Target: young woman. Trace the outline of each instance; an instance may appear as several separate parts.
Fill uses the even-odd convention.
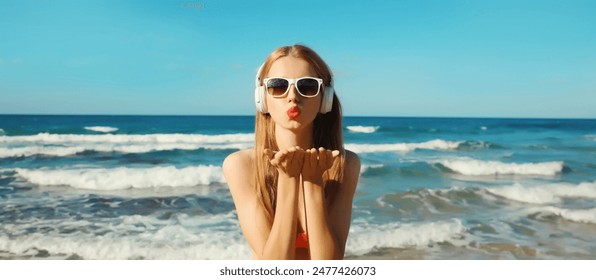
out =
[[[281,47],[272,52],[258,71],[255,83],[255,100],[257,108],[255,128],[255,147],[233,153],[224,160],[223,170],[235,204],[241,228],[251,248],[254,259],[342,259],[351,221],[352,203],[360,171],[360,162],[357,155],[343,148],[341,107],[332,87],[332,75],[326,63],[310,48],[300,45]]]

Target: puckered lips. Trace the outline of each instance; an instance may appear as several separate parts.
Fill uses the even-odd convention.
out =
[[[296,106],[292,107],[287,111],[287,114],[290,119],[294,119],[298,117],[300,114],[301,113],[299,108]]]

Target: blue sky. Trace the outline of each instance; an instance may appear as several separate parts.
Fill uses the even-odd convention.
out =
[[[517,117],[596,118],[596,1],[439,1],[289,1],[282,3],[271,1],[184,0],[177,1],[2,1],[0,8],[0,114],[112,114],[175,115],[254,115],[253,91],[255,70],[271,51],[279,46],[302,43],[314,48],[334,70],[336,89],[347,116]]]

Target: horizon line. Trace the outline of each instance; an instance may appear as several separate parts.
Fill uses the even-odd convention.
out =
[[[97,114],[91,113],[87,114],[67,113],[38,113],[34,114],[28,113],[0,113],[0,116],[89,116],[118,117],[254,117],[254,115],[231,115],[222,114],[204,115],[196,114],[198,115],[188,114]],[[341,117],[354,118],[420,118],[465,119],[558,119],[581,120],[596,120],[596,117],[517,117],[513,116],[509,117],[489,116],[416,116],[398,115],[394,116],[380,115],[377,116],[373,115],[344,115]]]

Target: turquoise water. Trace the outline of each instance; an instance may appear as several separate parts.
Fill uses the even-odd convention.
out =
[[[343,120],[346,148],[358,153],[362,161],[361,178],[354,201],[353,220],[345,255],[351,258],[529,259],[595,259],[596,252],[596,120],[348,117]],[[226,155],[237,150],[252,147],[254,117],[194,116],[26,116],[0,115],[0,258],[169,259],[244,259],[250,257],[250,251],[239,228],[233,203],[221,171],[221,164]]]

